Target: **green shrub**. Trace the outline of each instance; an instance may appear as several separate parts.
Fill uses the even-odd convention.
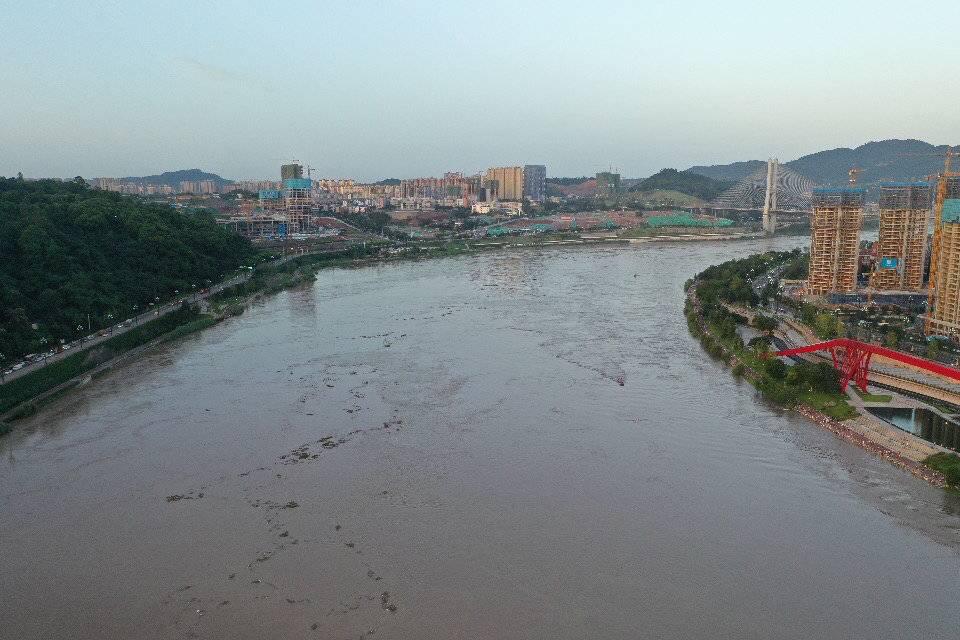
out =
[[[941,452],[930,456],[923,461],[926,466],[942,473],[945,477],[948,485],[952,487],[960,487],[960,458],[957,454]]]
[[[777,380],[782,380],[787,374],[788,367],[781,359],[774,357],[769,357],[764,364],[764,372],[770,377]]]

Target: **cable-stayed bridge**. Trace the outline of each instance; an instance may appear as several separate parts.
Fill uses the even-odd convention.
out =
[[[811,180],[771,158],[766,166],[739,181],[732,187],[719,195],[709,206],[715,209],[740,210],[763,210],[767,219],[769,213],[775,217],[775,211],[796,213],[809,212],[812,204],[812,192],[816,184]]]

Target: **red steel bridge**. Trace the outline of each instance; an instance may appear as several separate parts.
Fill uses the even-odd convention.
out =
[[[829,351],[835,368],[841,373],[841,389],[844,393],[852,380],[862,391],[866,393],[871,356],[877,355],[910,365],[960,382],[960,370],[929,360],[891,349],[847,338],[839,338],[819,343],[775,352],[774,356],[789,356],[822,351]]]

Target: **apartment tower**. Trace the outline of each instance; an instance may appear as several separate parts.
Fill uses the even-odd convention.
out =
[[[598,198],[612,198],[618,196],[621,190],[621,177],[619,173],[607,172],[600,172],[596,174],[596,193]]]
[[[930,267],[930,294],[928,305],[930,309],[926,325],[926,334],[931,335],[943,335],[955,337],[960,335],[960,173],[950,173],[948,169],[938,182],[935,211],[935,228]]]
[[[281,165],[281,180],[294,179],[303,179],[303,165],[295,162],[293,163]]]
[[[875,266],[870,278],[870,288],[881,290],[918,291],[923,285],[928,219],[930,204],[930,185],[925,182],[912,183],[881,183],[879,210],[879,233]]]
[[[852,293],[856,290],[859,252],[859,237],[862,224],[865,189],[847,187],[832,189],[815,189],[813,193],[813,212],[811,218],[811,244],[807,293],[814,295],[824,295],[831,292]]]
[[[546,169],[545,165],[525,165],[523,168],[523,197],[532,202],[543,202],[546,197]]]
[[[494,192],[494,199],[508,201],[522,201],[524,182],[524,172],[523,167],[517,166],[515,167],[497,167],[488,169],[484,176],[484,181]]]

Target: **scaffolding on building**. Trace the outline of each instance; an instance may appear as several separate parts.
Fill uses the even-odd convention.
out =
[[[870,287],[877,290],[918,291],[923,287],[924,266],[926,257],[928,217],[930,206],[930,184],[925,182],[911,183],[881,183],[879,210],[879,232],[875,265],[870,277]]]
[[[925,325],[926,335],[946,335],[955,338],[960,334],[960,173],[951,171],[952,160],[955,152],[947,151],[944,169],[938,179],[934,213],[935,224],[931,254],[928,301],[928,313]]]
[[[309,231],[310,221],[313,206],[312,195],[312,180],[303,178],[290,178],[284,180],[283,199],[289,233],[305,233]]]
[[[851,293],[856,290],[859,261],[859,237],[863,219],[865,189],[848,187],[836,189],[814,189],[813,194],[813,212],[811,218],[811,245],[807,293],[814,295],[824,295],[832,292]]]

